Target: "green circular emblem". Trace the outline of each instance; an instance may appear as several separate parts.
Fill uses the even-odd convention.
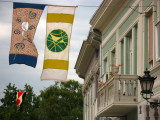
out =
[[[68,37],[66,32],[60,29],[58,29],[51,31],[52,32],[48,35],[47,40],[47,47],[50,51],[55,52],[61,52],[62,51],[67,47],[68,43]]]

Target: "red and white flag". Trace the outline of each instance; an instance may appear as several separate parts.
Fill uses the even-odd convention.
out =
[[[16,97],[16,99],[18,110],[22,110],[22,105],[24,98],[26,94],[26,92],[17,92]]]

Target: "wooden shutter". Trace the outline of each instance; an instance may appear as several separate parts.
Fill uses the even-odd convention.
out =
[[[150,14],[148,17],[149,25],[148,30],[149,28],[149,34],[148,32],[149,36],[149,62],[152,62],[153,60],[153,14]]]

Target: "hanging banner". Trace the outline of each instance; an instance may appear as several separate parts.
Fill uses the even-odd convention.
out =
[[[69,53],[70,43],[72,28],[74,18],[75,8],[77,7],[69,6],[70,7],[62,6],[48,6],[47,21],[47,29],[45,47],[44,60],[43,69],[41,77],[41,80],[49,80],[66,81],[67,79],[68,70],[69,62]]]
[[[17,110],[22,111],[22,106],[24,99],[26,95],[26,92],[17,92],[16,97],[17,106]]]
[[[9,55],[9,64],[24,64],[32,67],[36,67],[38,54],[37,51],[37,50],[33,41],[35,32],[42,13],[45,6],[46,5],[37,4],[19,3],[13,3],[13,13],[12,30],[11,43]]]

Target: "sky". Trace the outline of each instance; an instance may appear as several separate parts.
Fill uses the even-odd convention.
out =
[[[95,12],[98,8],[99,7],[83,7],[86,6],[98,6],[101,4],[102,0],[0,0],[0,99],[4,96],[3,92],[6,87],[9,83],[15,84],[15,86],[19,89],[23,89],[25,84],[27,84],[32,86],[35,94],[39,95],[40,91],[54,84],[54,81],[41,81],[40,78],[42,72],[43,66],[44,56],[44,52],[46,32],[46,23],[47,7],[45,7],[38,25],[35,36],[34,37],[34,42],[38,51],[39,56],[38,57],[36,68],[33,68],[25,65],[15,64],[9,65],[9,53],[11,40],[12,18],[13,6],[13,2],[33,3],[40,4],[62,5],[85,5],[83,6],[78,6],[76,9],[74,21],[72,31],[70,46],[69,63],[69,68],[68,75],[67,79],[73,79],[80,82],[82,85],[83,83],[83,79],[79,78],[75,71],[74,67],[82,44],[83,40],[86,40],[89,32],[90,26],[89,22]],[[1,2],[4,1],[6,2]]]

